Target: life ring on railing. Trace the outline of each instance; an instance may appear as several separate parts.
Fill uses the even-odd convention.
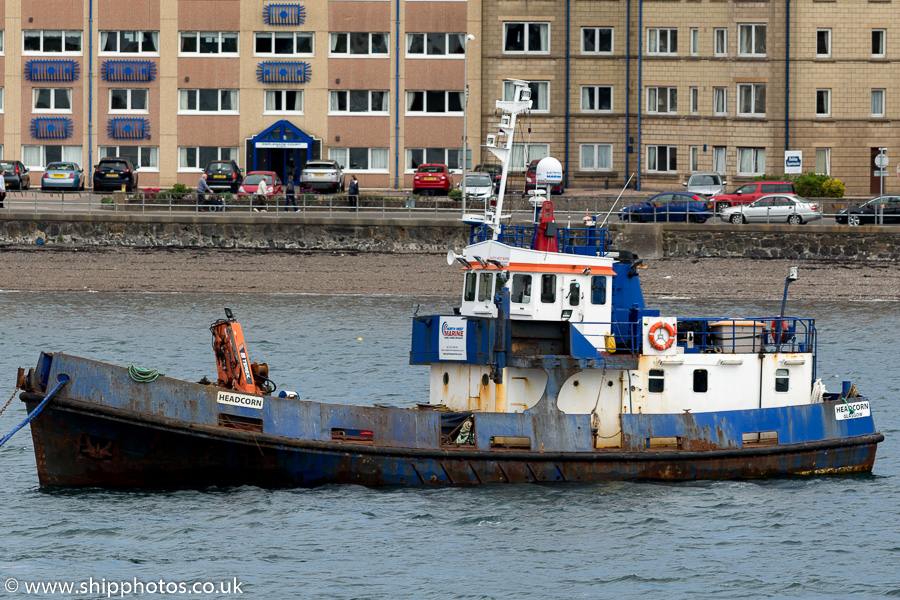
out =
[[[672,346],[676,338],[676,330],[671,324],[660,321],[652,325],[648,332],[648,338],[649,342],[653,348],[659,351],[666,351]],[[668,333],[668,338],[663,342],[656,336],[656,332],[661,328],[665,328]]]
[[[788,342],[790,338],[790,334],[789,327],[784,319],[776,319],[769,324],[769,328],[772,341],[773,344],[784,344]]]

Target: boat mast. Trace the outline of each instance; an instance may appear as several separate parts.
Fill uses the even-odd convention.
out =
[[[530,110],[532,106],[531,93],[529,82],[516,79],[506,79],[503,84],[512,83],[514,87],[512,99],[508,101],[500,100],[496,101],[496,108],[503,113],[498,128],[503,136],[507,137],[505,146],[496,147],[497,136],[493,134],[487,136],[487,142],[485,146],[502,162],[502,174],[496,206],[491,211],[490,202],[486,202],[485,224],[492,228],[492,240],[499,240],[502,209],[513,145],[513,137],[517,115],[522,112]]]

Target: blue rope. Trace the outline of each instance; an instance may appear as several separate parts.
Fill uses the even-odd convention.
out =
[[[8,434],[0,440],[0,448],[16,433],[40,414],[49,401],[53,396],[65,383],[69,381],[69,377],[63,373],[58,376],[58,382],[56,385],[38,406],[14,429]]]

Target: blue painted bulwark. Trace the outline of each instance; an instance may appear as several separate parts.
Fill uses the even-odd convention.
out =
[[[305,6],[298,4],[268,4],[263,9],[263,20],[266,25],[300,25],[305,23]]]
[[[101,67],[101,76],[104,81],[115,82],[150,82],[155,79],[157,70],[155,63],[149,60],[107,60],[102,62]]]
[[[150,139],[150,129],[149,120],[144,118],[110,118],[107,127],[108,137],[115,139]]]
[[[310,80],[311,72],[311,68],[309,64],[305,62],[274,61],[260,63],[257,68],[257,80],[262,83],[306,83]]]
[[[71,137],[73,132],[73,126],[72,119],[64,117],[37,117],[32,119],[31,128],[31,137],[38,139],[63,139]]]
[[[56,59],[34,59],[25,62],[25,76],[26,80],[36,82],[69,82],[78,80],[80,68],[78,62],[74,60]]]

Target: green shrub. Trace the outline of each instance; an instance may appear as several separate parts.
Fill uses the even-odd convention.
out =
[[[822,186],[828,178],[827,175],[811,173],[806,173],[796,177],[794,181],[795,192],[802,197],[820,197],[823,195]]]
[[[114,202],[114,198],[112,197],[102,197],[101,200],[101,204],[113,204]]]
[[[451,199],[458,199],[462,198],[462,191],[459,189],[451,189],[449,192],[448,197]]]
[[[780,175],[776,176],[768,174],[762,174],[751,179],[750,181],[794,181],[794,177],[790,175]]]
[[[192,191],[187,185],[181,183],[177,183],[167,192],[171,198],[182,198],[188,194]]]
[[[828,178],[823,184],[821,189],[822,191],[822,195],[826,197],[841,198],[845,195],[845,185],[841,180],[834,178]]]

